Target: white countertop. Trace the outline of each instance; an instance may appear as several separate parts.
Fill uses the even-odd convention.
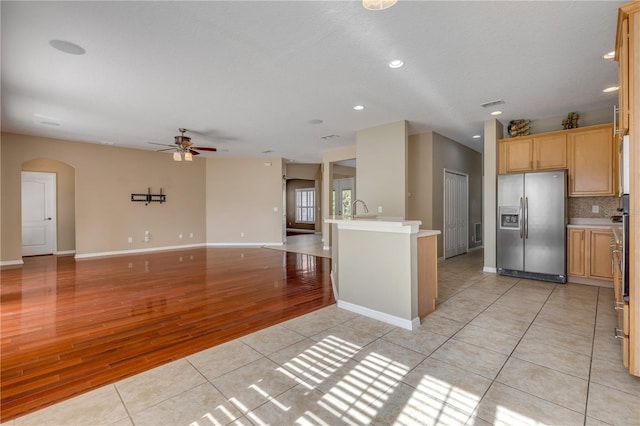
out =
[[[339,229],[346,229],[367,231],[380,232],[411,233],[418,233],[419,227],[422,223],[420,220],[408,220],[398,217],[389,217],[370,215],[355,216],[357,217],[345,216],[329,216],[324,219],[324,223],[337,224]]]
[[[567,226],[569,228],[590,228],[611,229],[612,227],[621,224],[612,222],[610,218],[570,218],[569,223]]]

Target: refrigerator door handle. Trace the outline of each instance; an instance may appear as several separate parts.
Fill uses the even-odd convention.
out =
[[[523,236],[523,199],[524,198],[520,197],[519,208],[519,212],[518,219],[519,223],[518,226],[520,233],[520,237],[522,240]]]
[[[528,239],[528,197],[525,197],[524,212],[524,221],[525,235],[525,239]]]

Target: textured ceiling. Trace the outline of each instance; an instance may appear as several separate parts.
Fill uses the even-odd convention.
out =
[[[406,119],[412,134],[432,130],[479,150],[483,143],[470,137],[481,132],[492,109],[479,106],[486,102],[504,98],[502,122],[520,118],[536,119],[609,107],[616,103],[617,93],[604,94],[601,89],[617,84],[617,64],[601,57],[614,47],[618,1],[503,1],[441,2],[400,0],[391,10],[366,12],[357,1],[75,2],[1,2],[2,68],[2,131],[152,150],[158,147],[147,142],[171,144],[180,126],[191,130],[196,145],[217,147],[221,152],[202,154],[207,157],[272,155],[302,162],[319,162],[323,151],[354,144],[357,130]],[[51,48],[49,40],[67,40],[86,48],[85,56],[70,55]],[[406,66],[392,70],[386,63],[400,57]],[[362,112],[351,109],[359,103],[366,107]]]

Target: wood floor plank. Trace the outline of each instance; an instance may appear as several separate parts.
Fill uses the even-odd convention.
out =
[[[313,256],[254,248],[197,248],[181,250],[75,261],[72,257],[45,256],[25,258],[23,267],[0,270],[0,335],[0,393],[0,421],[4,422],[82,393],[334,303],[330,280],[330,260]]]

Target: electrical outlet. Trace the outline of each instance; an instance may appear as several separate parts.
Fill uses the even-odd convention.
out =
[[[241,238],[243,238],[245,234],[243,233],[245,232],[241,232],[240,235]]]
[[[592,205],[592,213],[599,213],[600,207],[599,209],[599,205]]]
[[[179,235],[179,239],[182,239],[183,238],[183,234],[181,232]]]
[[[133,238],[131,237],[132,236],[128,237],[128,243],[132,243],[133,242]]]
[[[383,210],[382,206],[378,206],[377,212],[380,213],[384,212],[383,211]]]
[[[194,236],[193,232],[192,234],[191,232],[189,235],[189,238],[193,238]]]

